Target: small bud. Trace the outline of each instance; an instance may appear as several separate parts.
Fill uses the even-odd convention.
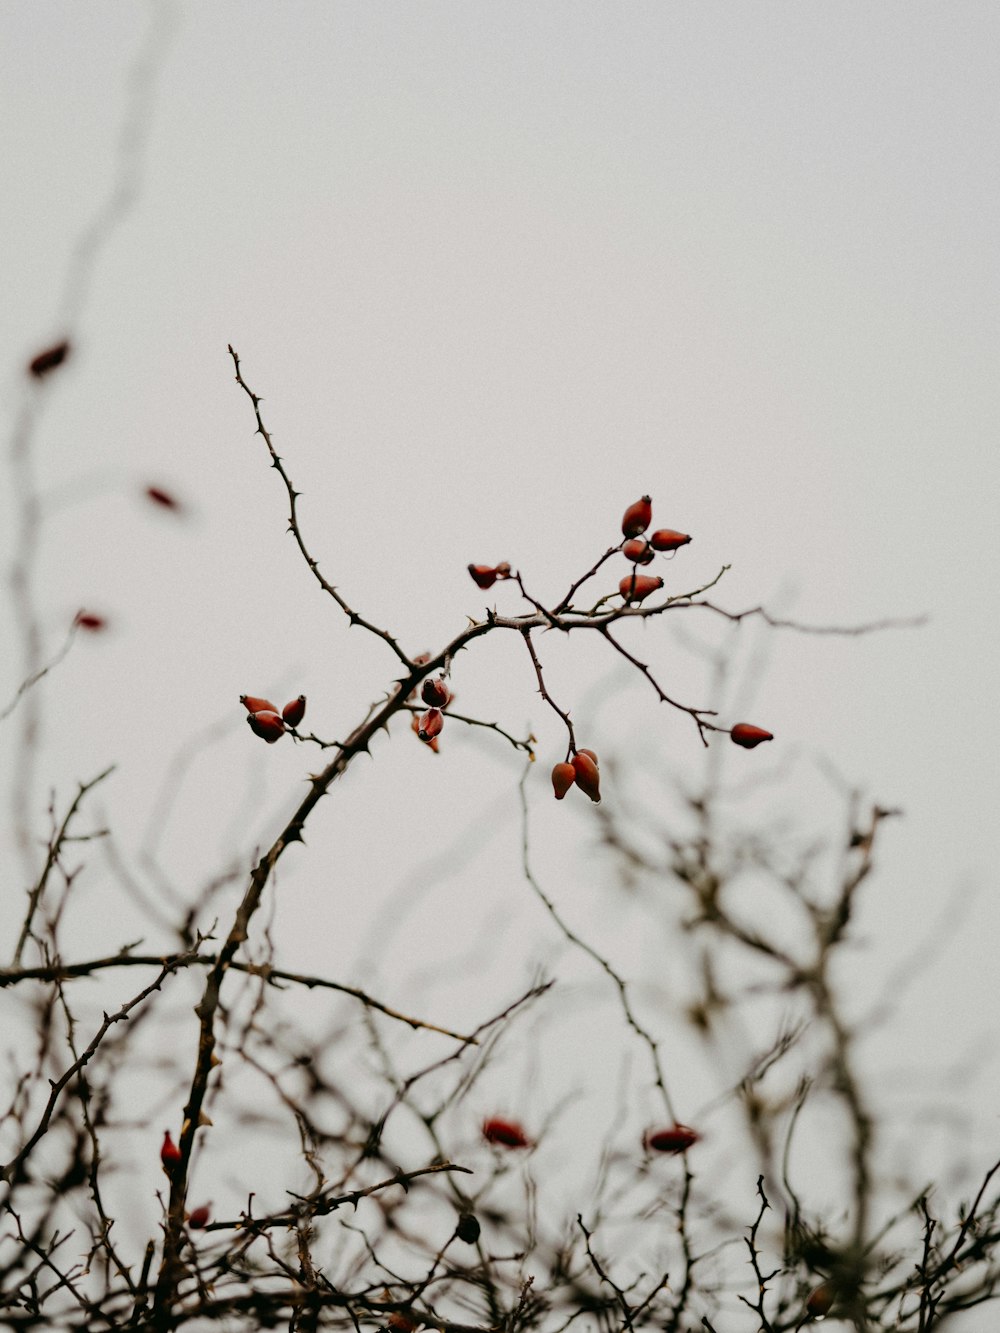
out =
[[[572,762],[575,784],[590,798],[592,802],[599,803],[601,799],[599,788],[600,779],[598,765],[591,753],[579,751],[573,756]]]
[[[239,696],[239,700],[249,713],[253,713],[265,711],[277,713],[278,711],[275,705],[267,699],[244,694]]]
[[[488,1118],[482,1125],[482,1135],[488,1142],[505,1147],[514,1148],[530,1147],[531,1143],[522,1127],[519,1123],[501,1118]]]
[[[653,549],[660,552],[673,551],[692,541],[691,536],[671,529],[661,529],[653,532],[649,538],[649,542]]]
[[[170,1131],[164,1131],[164,1137],[160,1152],[161,1163],[164,1171],[169,1177],[182,1159],[179,1147],[174,1143]]]
[[[190,1229],[198,1230],[204,1228],[208,1222],[210,1217],[210,1205],[201,1205],[190,1212],[187,1217],[187,1223]]]
[[[451,697],[443,676],[428,678],[422,683],[421,696],[424,702],[435,708],[445,708]]]
[[[144,495],[150,502],[163,508],[177,512],[181,511],[183,507],[178,499],[171,493],[159,487],[151,485],[145,488]]]
[[[696,1130],[682,1124],[676,1123],[668,1128],[647,1132],[644,1139],[645,1147],[652,1151],[675,1154],[685,1151],[700,1140],[701,1136]]]
[[[28,371],[31,376],[37,379],[42,378],[64,363],[70,352],[71,346],[68,340],[62,340],[39,353],[29,362]]]
[[[562,762],[555,765],[552,770],[551,778],[556,800],[562,800],[568,791],[574,784],[576,780],[576,770],[570,762]]]
[[[637,537],[647,529],[652,520],[651,497],[646,495],[626,509],[622,519],[622,532],[627,539]]]
[[[814,1289],[808,1296],[805,1303],[806,1312],[814,1318],[821,1319],[827,1315],[835,1302],[836,1294],[832,1284],[824,1283]]]
[[[625,542],[622,547],[622,553],[633,563],[645,565],[651,563],[655,557],[655,553],[650,544],[643,538],[634,538]]]
[[[431,708],[418,719],[418,725],[417,734],[422,741],[430,741],[439,735],[443,727],[443,713],[438,708]]]
[[[663,587],[663,580],[659,577],[633,573],[625,576],[620,582],[619,590],[626,602],[640,602]]]
[[[102,631],[107,627],[107,622],[105,618],[95,613],[81,611],[76,615],[74,623],[78,627],[88,632],[94,633]]]
[[[739,723],[732,728],[730,734],[732,742],[744,748],[751,749],[763,742],[773,740],[773,734],[757,726],[746,723]]]
[[[435,753],[439,753],[439,742],[436,736],[424,742],[427,748]],[[414,733],[420,738],[420,725],[421,719],[417,714],[413,714],[412,717],[411,727]]]
[[[459,1239],[470,1245],[475,1244],[479,1238],[481,1229],[478,1219],[470,1212],[464,1212],[459,1217],[456,1227],[456,1234]]]
[[[282,710],[282,717],[287,726],[296,727],[303,721],[306,705],[306,697],[301,693],[297,698],[287,703]]]
[[[279,740],[285,731],[285,725],[281,717],[271,709],[247,714],[247,721],[255,735],[272,744]]]

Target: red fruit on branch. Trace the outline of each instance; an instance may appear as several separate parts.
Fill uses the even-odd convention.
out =
[[[647,495],[641,498],[626,509],[622,519],[622,532],[627,539],[637,537],[647,529],[652,520],[651,497]]]
[[[578,752],[580,754],[589,757],[599,769],[599,758],[595,752],[586,748],[580,748]]]
[[[562,800],[568,791],[574,784],[576,780],[576,770],[570,762],[562,762],[555,765],[552,770],[551,778],[556,800]]]
[[[437,736],[424,742],[428,749],[435,753],[439,753],[439,742]],[[413,714],[412,717],[411,727],[414,733],[419,737],[420,735],[420,718],[417,714]]]
[[[484,1138],[491,1143],[510,1148],[530,1147],[531,1143],[522,1126],[517,1122],[501,1118],[495,1117],[485,1120],[482,1126],[482,1133]]]
[[[278,711],[275,705],[267,699],[244,694],[239,696],[240,703],[246,708],[249,713],[253,713],[265,711],[275,713]]]
[[[210,1209],[209,1205],[201,1205],[190,1212],[187,1218],[187,1223],[190,1228],[195,1230],[204,1228],[208,1222],[210,1217]]]
[[[306,707],[306,697],[301,693],[297,698],[287,703],[282,710],[282,719],[288,726],[297,727],[303,719]]]
[[[426,741],[432,740],[439,735],[443,727],[443,713],[438,708],[431,708],[418,719],[418,735],[421,740]]]
[[[68,340],[62,340],[39,353],[29,362],[28,371],[31,376],[37,379],[42,378],[64,363],[70,353],[71,345]]]
[[[757,726],[746,723],[738,723],[732,728],[730,734],[732,742],[744,748],[751,749],[763,742],[773,740],[773,734]]]
[[[511,565],[507,562],[502,562],[496,567],[471,564],[468,567],[469,574],[480,588],[485,590],[490,588],[497,581],[509,578]]]
[[[599,803],[601,799],[599,788],[600,780],[598,765],[592,752],[585,752],[581,750],[574,754],[572,761],[575,784],[590,798],[592,802]]]
[[[650,544],[643,538],[634,538],[625,542],[621,549],[626,558],[635,563],[645,565],[651,562],[655,557],[655,553]]]
[[[692,540],[690,536],[671,529],[661,529],[653,532],[649,538],[650,545],[657,551],[664,552],[678,549]]]
[[[170,1176],[181,1160],[181,1153],[179,1147],[174,1143],[170,1131],[164,1131],[164,1137],[160,1152],[160,1159],[164,1171]]]
[[[424,702],[435,708],[444,708],[450,700],[450,693],[443,677],[439,676],[434,678],[428,678],[422,683],[421,696]]]
[[[646,1148],[652,1151],[675,1154],[685,1151],[700,1140],[701,1136],[696,1130],[676,1122],[674,1125],[661,1129],[647,1132],[644,1139]]]
[[[272,744],[279,740],[285,732],[285,724],[281,717],[273,710],[264,710],[247,714],[247,721],[255,735]]]
[[[624,576],[619,585],[619,590],[626,602],[640,602],[663,587],[663,579],[657,576],[642,575],[635,573]]]
[[[105,618],[95,613],[81,611],[75,616],[74,624],[80,628],[88,632],[95,633],[104,630],[107,626],[107,622]]]

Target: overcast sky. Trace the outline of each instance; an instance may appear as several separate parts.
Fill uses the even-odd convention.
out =
[[[0,15],[4,418],[14,421],[27,358],[63,331],[73,251],[115,183],[123,121],[137,168],[135,202],[103,240],[87,285],[70,293],[77,354],[47,390],[33,445],[46,507],[37,602],[51,652],[80,606],[108,616],[109,632],[79,642],[48,684],[35,807],[116,762],[98,804],[134,857],[153,818],[158,852],[184,902],[229,858],[273,837],[317,754],[251,737],[237,695],[307,693],[313,728],[341,737],[396,675],[394,658],[323,601],[285,533],[286,505],[225,351],[233,343],[302,499],[302,526],[328,578],[412,652],[439,647],[488,603],[515,610],[513,588],[478,592],[464,567],[511,560],[541,597],[554,597],[616,537],[623,507],[650,492],[657,522],[695,535],[669,568],[671,590],[697,586],[731,564],[714,596],[733,611],[757,604],[820,626],[928,614],[928,625],[854,640],[743,630],[726,696],[717,700],[693,638],[713,641],[708,620],[648,628],[634,643],[688,699],[770,727],[779,741],[750,756],[727,746],[727,773],[762,777],[762,801],[828,831],[840,827],[842,802],[826,771],[906,814],[889,828],[859,925],[858,988],[867,996],[928,933],[942,935],[941,959],[908,993],[890,1048],[900,1066],[938,1071],[996,1031],[998,664],[998,51],[1000,12],[994,3],[492,3],[74,4],[6,5]],[[547,954],[548,927],[518,879],[517,757],[494,739],[447,732],[435,761],[402,728],[316,815],[307,853],[282,868],[276,936],[283,965],[372,979],[440,975],[445,921],[469,946],[493,938],[496,996]],[[600,892],[584,894],[590,811],[551,803],[545,775],[565,745],[558,721],[540,703],[523,646],[491,636],[455,667],[462,707],[538,737],[536,853],[550,887],[571,906],[577,883],[592,927],[602,930]],[[694,729],[592,648],[575,642],[539,646],[588,741],[629,770],[619,800],[648,772],[697,786],[704,758]],[[98,875],[78,924],[80,957],[156,931]],[[210,730],[168,820],[156,800],[172,755]],[[988,1062],[964,1098],[989,1142],[999,1072]],[[148,483],[175,490],[190,510],[183,523],[142,503]],[[5,635],[3,701],[20,681],[19,645]],[[954,895],[968,907],[949,940],[941,919]],[[437,1018],[453,1023],[464,1002],[445,988]],[[398,929],[373,928],[388,900]],[[122,937],[107,935],[112,901]]]

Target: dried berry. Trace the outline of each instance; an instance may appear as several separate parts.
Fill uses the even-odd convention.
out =
[[[145,488],[144,494],[149,501],[161,507],[174,511],[180,511],[183,507],[178,499],[171,493],[159,487],[151,485]]]
[[[165,1172],[170,1175],[180,1162],[181,1154],[179,1147],[174,1143],[170,1131],[164,1131],[164,1137],[160,1152],[161,1163]]]
[[[443,713],[438,708],[431,708],[418,719],[418,737],[424,741],[430,741],[439,735],[443,727]]]
[[[599,803],[601,799],[599,788],[600,778],[598,765],[591,752],[585,752],[581,750],[574,754],[572,761],[575,783],[594,803]]]
[[[456,1234],[459,1240],[471,1245],[476,1243],[480,1237],[481,1229],[478,1219],[471,1213],[465,1212],[460,1215],[456,1227]]]
[[[282,718],[288,726],[297,727],[303,719],[306,706],[306,698],[304,694],[300,694],[297,698],[287,703],[282,710]]]
[[[647,1132],[644,1140],[646,1148],[652,1151],[676,1154],[684,1151],[700,1140],[700,1133],[678,1122],[669,1127]]]
[[[490,588],[496,581],[505,579],[509,577],[511,568],[508,562],[502,562],[496,567],[471,564],[468,567],[469,574],[480,588],[485,590]]]
[[[622,519],[622,532],[627,539],[637,537],[647,529],[652,520],[651,497],[646,495],[626,509]]]
[[[420,738],[420,717],[416,714],[412,714],[411,728],[416,735]],[[435,753],[439,753],[439,742],[437,737],[424,741],[426,747]]]
[[[285,724],[281,717],[271,709],[247,714],[247,721],[255,735],[272,744],[279,740],[285,732]]]
[[[488,1142],[502,1146],[512,1148],[530,1147],[531,1143],[524,1130],[520,1124],[514,1121],[496,1117],[485,1120],[482,1126],[482,1135]]]
[[[650,544],[643,538],[634,538],[625,542],[622,547],[622,553],[633,563],[645,565],[650,563],[655,557],[655,553]]]
[[[239,702],[251,713],[264,711],[276,713],[278,711],[275,705],[265,698],[246,695],[239,695]]]
[[[576,780],[576,771],[573,765],[568,762],[556,763],[552,770],[551,778],[556,800],[562,800],[568,791],[574,784]]]
[[[751,749],[763,742],[773,740],[773,734],[757,726],[746,723],[739,723],[732,728],[730,734],[732,742],[744,748]]]
[[[661,529],[653,532],[650,537],[649,542],[653,549],[660,552],[673,551],[692,541],[690,535],[669,529]]]
[[[451,697],[443,676],[426,679],[423,683],[421,691],[421,696],[424,702],[433,707],[444,708],[448,703]]]
[[[28,371],[33,378],[40,379],[64,363],[70,352],[71,346],[68,340],[62,340],[39,353],[29,362]]]
[[[663,587],[663,579],[657,576],[642,575],[634,573],[625,576],[620,582],[619,590],[626,602],[639,602],[657,591]]]
[[[107,622],[105,618],[95,613],[81,611],[76,616],[74,621],[75,625],[84,630],[92,633],[104,630],[107,626]]]

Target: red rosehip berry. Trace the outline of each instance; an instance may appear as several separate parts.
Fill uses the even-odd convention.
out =
[[[663,579],[657,576],[641,575],[635,572],[626,576],[620,581],[619,590],[626,602],[640,602],[663,587]]]
[[[654,550],[662,552],[675,550],[691,542],[692,538],[688,535],[669,529],[661,529],[653,532],[649,538],[649,543]]]
[[[277,713],[276,705],[264,698],[244,694],[239,696],[239,700],[249,713],[253,713],[265,711]]]
[[[508,578],[511,571],[509,562],[502,562],[495,567],[471,564],[468,567],[469,574],[480,588],[485,590],[490,588],[496,581]]]
[[[437,737],[424,741],[425,746],[436,754],[439,753],[439,741]],[[420,717],[416,714],[412,714],[411,728],[415,734],[420,738]]]
[[[652,1151],[675,1154],[685,1151],[700,1140],[701,1136],[696,1130],[682,1124],[676,1123],[669,1127],[647,1132],[644,1141],[646,1148]]]
[[[552,770],[551,778],[556,800],[562,800],[568,791],[574,784],[576,780],[576,770],[570,762],[562,762],[555,765]]]
[[[655,557],[655,553],[649,542],[642,538],[634,538],[625,542],[622,547],[622,553],[633,563],[645,565],[651,563]]]
[[[832,1285],[828,1283],[823,1283],[810,1292],[805,1303],[806,1310],[809,1315],[818,1319],[825,1317],[831,1310],[835,1301],[836,1294]]]
[[[626,509],[622,519],[622,532],[627,539],[637,537],[647,529],[652,520],[651,497],[647,495],[641,498]]]
[[[164,1170],[169,1176],[181,1161],[181,1153],[179,1147],[174,1143],[170,1131],[164,1131],[164,1137],[160,1152],[160,1160]]]
[[[599,759],[596,753],[589,749],[580,747],[578,753],[586,756],[590,758],[599,769]]]
[[[757,726],[746,723],[740,723],[733,726],[730,733],[732,742],[744,748],[751,749],[763,742],[773,740],[773,734]]]
[[[188,1213],[187,1222],[189,1228],[197,1230],[205,1227],[209,1220],[210,1216],[210,1205],[201,1205]]]
[[[484,1138],[491,1143],[510,1148],[519,1148],[531,1146],[531,1142],[520,1124],[515,1121],[495,1117],[485,1120],[482,1126],[482,1133]]]
[[[450,693],[443,677],[439,676],[434,678],[428,678],[422,683],[421,694],[423,701],[432,707],[440,709],[446,707],[451,697]]]
[[[76,616],[74,622],[76,626],[88,632],[94,633],[102,631],[107,627],[107,622],[105,618],[95,613],[81,611]]]
[[[600,778],[598,765],[591,752],[578,751],[572,758],[572,764],[575,784],[595,803],[599,803],[601,799],[599,788]]]
[[[279,740],[285,732],[285,724],[281,717],[273,710],[264,710],[247,714],[247,721],[255,735],[272,744]]]
[[[431,741],[439,735],[443,727],[444,718],[440,709],[431,708],[418,719],[418,736],[422,741]]]
[[[71,345],[68,340],[62,340],[39,353],[29,362],[28,371],[31,376],[37,379],[42,378],[64,363],[70,353]]]
[[[287,703],[282,710],[282,719],[288,726],[297,727],[303,719],[306,707],[306,697],[301,693],[297,698]]]

